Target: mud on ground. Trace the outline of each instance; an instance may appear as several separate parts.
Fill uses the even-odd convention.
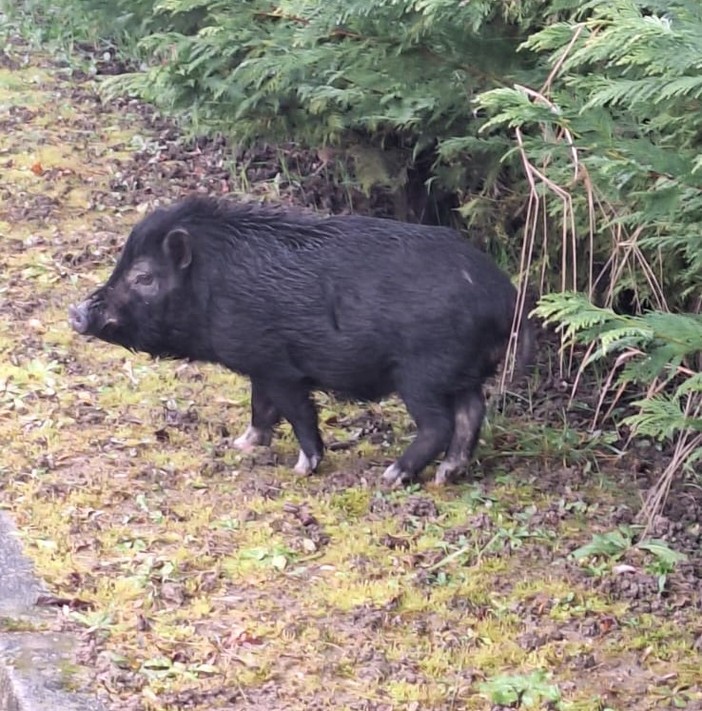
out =
[[[509,398],[505,408],[493,407],[470,481],[441,491],[427,485],[389,493],[379,487],[379,473],[411,436],[410,423],[397,402],[361,407],[318,398],[329,456],[319,475],[301,480],[290,474],[297,450],[286,427],[270,451],[243,458],[229,445],[247,421],[248,394],[245,381],[216,367],[151,360],[72,335],[65,318],[66,306],[104,280],[130,227],[147,209],[197,189],[211,194],[238,193],[333,211],[349,210],[349,191],[331,186],[327,163],[291,147],[265,148],[231,159],[221,141],[182,141],[175,127],[135,100],[102,103],[82,65],[54,61],[17,40],[5,48],[0,65],[0,351],[0,439],[3,449],[0,500],[18,522],[27,551],[51,591],[41,602],[56,609],[55,626],[77,634],[76,670],[66,683],[91,686],[112,709],[389,709],[484,709],[519,708],[612,709],[702,708],[702,504],[699,490],[680,487],[654,528],[657,545],[634,546],[633,515],[656,464],[653,447],[621,457],[588,432],[588,402],[564,417],[567,393],[544,363],[528,392]],[[389,211],[384,195],[352,196],[356,210],[380,214]],[[589,543],[591,555],[573,559],[572,552]]]

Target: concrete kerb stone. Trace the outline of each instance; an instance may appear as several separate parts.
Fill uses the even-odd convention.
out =
[[[104,711],[102,704],[89,694],[67,690],[75,684],[70,671],[74,667],[70,652],[75,646],[75,640],[70,635],[48,631],[11,631],[14,627],[26,629],[45,620],[48,614],[35,605],[44,588],[34,574],[31,563],[23,554],[14,524],[4,512],[0,511],[0,620],[4,621],[0,633],[0,711]]]

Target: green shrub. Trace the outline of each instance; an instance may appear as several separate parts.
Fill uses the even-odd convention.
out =
[[[415,195],[423,190],[459,196],[469,191],[496,191],[498,181],[509,182],[502,159],[506,141],[478,139],[479,120],[474,116],[471,102],[476,93],[490,87],[529,79],[532,62],[528,53],[516,54],[522,31],[544,7],[539,1],[448,3],[443,0],[389,0],[370,4],[364,0],[321,2],[317,0],[290,0],[274,6],[263,0],[244,2],[162,0],[154,10],[163,29],[142,38],[139,51],[153,59],[148,71],[116,78],[108,83],[108,91],[133,93],[184,119],[192,131],[223,132],[239,145],[293,141],[307,147],[336,146],[353,159],[357,182],[366,190],[378,183],[402,190],[414,181]],[[457,136],[470,137],[470,157],[438,147]],[[186,31],[175,27],[179,18],[196,7],[205,8],[205,15]],[[499,213],[494,198],[482,226]],[[436,219],[447,221],[445,213]]]
[[[136,41],[154,29],[154,8],[157,0],[0,0],[0,7],[11,19],[23,21],[31,26],[34,35],[43,43],[51,42],[65,44],[76,42],[98,43],[102,41],[118,42],[124,50],[135,51]]]
[[[634,0],[563,2],[570,8],[567,19],[550,24],[529,37],[523,47],[545,59],[551,71],[538,88],[513,87],[493,89],[479,97],[480,104],[492,114],[484,131],[509,129],[519,136],[522,161],[532,182],[531,216],[535,230],[543,237],[539,222],[544,210],[563,231],[543,256],[543,263],[560,264],[561,288],[587,288],[592,296],[603,295],[606,302],[637,310],[641,305],[661,309],[699,310],[701,305],[702,261],[702,190],[700,149],[702,138],[702,5],[696,0],[672,0],[664,3]],[[560,253],[553,248],[560,241]]]
[[[702,314],[673,314],[653,311],[640,316],[624,316],[592,305],[581,294],[563,293],[544,296],[535,312],[548,323],[557,323],[566,345],[578,341],[589,346],[589,354],[581,369],[597,361],[614,364],[605,382],[596,416],[601,415],[606,394],[614,394],[605,416],[613,411],[626,386],[634,385],[641,394],[632,404],[633,412],[619,422],[610,423],[616,428],[629,427],[633,435],[673,444],[673,455],[647,510],[655,511],[668,489],[674,475],[681,470],[699,474],[699,465],[702,460],[702,374],[698,366],[702,361]]]

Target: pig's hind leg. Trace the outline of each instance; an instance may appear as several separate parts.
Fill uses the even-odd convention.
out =
[[[470,459],[476,446],[485,412],[485,402],[482,387],[478,386],[477,388],[461,392],[456,395],[454,401],[454,429],[453,436],[444,460],[436,471],[435,484],[443,485],[451,481],[454,475],[464,467]]]
[[[408,394],[400,389],[400,394],[410,414],[417,424],[417,434],[415,438],[399,459],[385,470],[382,478],[384,483],[393,486],[412,480],[433,460],[447,449],[453,435],[454,417],[450,400],[446,396],[436,394],[428,390],[417,389],[416,382]]]
[[[251,422],[243,434],[234,440],[234,446],[242,451],[250,452],[257,446],[270,446],[273,430],[280,420],[280,413],[269,397],[263,384],[255,379],[251,379]]]

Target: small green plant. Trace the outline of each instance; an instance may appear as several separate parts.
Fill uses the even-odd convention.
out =
[[[527,675],[502,675],[496,676],[479,685],[480,691],[491,703],[514,708],[530,709],[535,708],[544,708],[543,704],[549,704],[549,708],[562,709],[562,699],[560,690],[557,685],[550,682],[545,672],[541,670],[536,670]]]
[[[675,568],[677,564],[683,562],[688,559],[686,555],[669,548],[665,542],[657,540],[647,540],[639,543],[637,547],[650,553],[654,557],[646,566],[646,571],[657,577],[658,590],[661,594],[665,588],[668,576]]]
[[[595,533],[591,542],[580,547],[571,553],[574,560],[579,561],[583,561],[592,558],[604,558],[615,561],[619,559],[632,547],[634,533],[630,527],[622,526],[615,530],[604,534]]]
[[[89,612],[71,611],[70,617],[86,627],[88,632],[108,633],[113,626],[114,622],[112,615],[108,610],[97,610],[93,612]]]
[[[263,564],[267,564],[279,571],[283,571],[294,558],[295,556],[294,552],[282,546],[275,546],[273,547],[260,547],[249,549],[242,551],[240,555],[243,560],[252,560]]]
[[[571,553],[571,557],[578,562],[586,562],[591,573],[595,575],[603,575],[611,569],[612,565],[623,558],[627,552],[633,548],[647,552],[651,558],[646,567],[646,571],[657,577],[659,593],[664,590],[668,576],[674,569],[677,564],[686,560],[687,556],[670,548],[666,542],[658,539],[645,539],[635,543],[634,538],[641,527],[621,526],[615,530],[604,534],[594,534],[591,542],[580,547]]]

